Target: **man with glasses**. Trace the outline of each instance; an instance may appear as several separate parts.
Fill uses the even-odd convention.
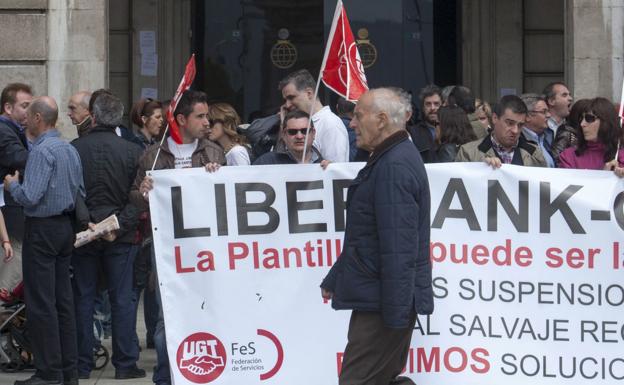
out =
[[[522,129],[526,123],[528,110],[526,106],[518,96],[512,95],[505,95],[495,107],[492,116],[493,128],[492,133],[484,138],[470,142],[461,146],[455,161],[470,162],[484,161],[494,168],[500,167],[502,163],[509,164],[529,166],[546,167],[547,163],[541,151],[537,145],[528,141],[521,135]]]
[[[531,93],[521,95],[522,100],[526,106],[528,111],[526,119],[526,123],[522,130],[522,134],[527,140],[536,143],[542,152],[548,167],[555,168],[555,159],[553,155],[552,148],[554,136],[553,130],[549,128],[547,122],[550,117],[550,113],[547,105],[543,97],[537,94]]]
[[[309,114],[300,110],[292,110],[285,115],[282,125],[282,131],[281,136],[285,145],[284,149],[266,153],[257,159],[253,164],[258,165],[283,164],[314,163],[321,163],[323,159],[320,153],[312,144],[314,141],[316,133],[313,122],[310,121]],[[305,161],[302,162],[304,147],[306,155]],[[307,141],[306,140],[306,130],[310,123]]]

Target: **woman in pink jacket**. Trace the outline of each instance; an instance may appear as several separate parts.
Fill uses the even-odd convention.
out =
[[[585,112],[581,116],[581,124],[582,134],[578,139],[577,146],[568,148],[561,153],[559,161],[559,167],[564,168],[601,170],[612,170],[620,177],[624,177],[624,150],[619,148],[624,144],[621,140],[622,134],[617,115],[614,105],[607,98],[597,97],[591,101]]]

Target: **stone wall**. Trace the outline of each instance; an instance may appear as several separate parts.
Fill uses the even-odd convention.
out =
[[[567,47],[569,52],[567,65],[568,77],[576,99],[597,96],[603,96],[619,103],[622,91],[622,82],[624,74],[624,0],[567,0],[566,34]]]
[[[58,128],[66,138],[76,137],[75,130],[67,116],[66,103],[73,92],[80,90],[91,90],[107,86],[108,67],[107,0],[0,0],[0,88],[11,82],[22,82],[32,85],[35,95],[50,95],[56,99],[60,107]]]

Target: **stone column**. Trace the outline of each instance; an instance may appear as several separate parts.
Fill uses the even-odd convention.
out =
[[[59,104],[59,121],[58,126],[64,137],[71,138],[76,137],[75,128],[67,116],[67,103],[72,94],[80,90],[93,90],[108,86],[108,0],[49,0],[47,25],[48,41],[47,70],[48,74],[47,89],[48,94],[56,99]]]
[[[568,68],[569,72],[567,79],[576,99],[604,96],[619,104],[621,95],[622,82],[624,75],[624,1],[618,0],[567,0],[566,5],[566,31],[568,54]]]

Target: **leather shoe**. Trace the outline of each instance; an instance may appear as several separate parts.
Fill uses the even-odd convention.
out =
[[[63,385],[79,385],[79,380],[76,376],[76,378],[68,379],[64,380]]]
[[[46,380],[40,377],[36,376],[33,376],[28,379],[24,380],[16,380],[13,385],[62,385],[62,383],[57,380]]]
[[[90,377],[90,372],[86,372],[84,373],[79,373],[78,375],[78,379],[89,379]]]
[[[115,379],[118,380],[130,379],[139,378],[144,378],[146,375],[146,371],[135,366],[134,367],[123,371],[117,370],[115,373]]]

